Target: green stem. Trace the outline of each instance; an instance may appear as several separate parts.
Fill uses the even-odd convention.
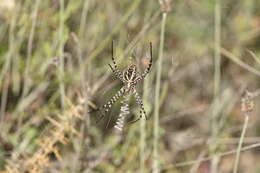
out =
[[[143,117],[141,120],[140,127],[140,171],[141,173],[145,173],[145,168],[146,170],[145,163],[145,158],[146,160],[145,151],[147,150],[146,147],[147,146],[146,143],[146,121]],[[149,103],[149,96],[150,90],[149,92],[150,81],[152,78],[151,74],[148,76],[147,77],[145,81],[144,79],[143,90],[143,99],[144,105],[148,105]],[[149,10],[147,10],[145,14],[144,21],[148,21],[148,23],[152,23],[151,22],[153,18],[151,16],[153,12]],[[148,7],[148,9],[152,9],[152,4],[150,3]],[[149,114],[150,110],[147,110],[147,114],[149,117]],[[148,25],[146,24],[142,27],[144,28]],[[136,36],[135,40],[138,36]],[[158,12],[159,14],[159,11]]]
[[[27,57],[25,66],[24,77],[24,84],[22,94],[22,100],[28,92],[29,88],[28,86],[29,74],[30,62],[32,54],[32,50],[34,37],[35,33],[37,18],[38,10],[40,5],[41,4],[39,3],[43,1],[37,0],[36,1],[33,14],[32,15],[32,25],[27,46]]]
[[[219,128],[218,127],[218,116],[220,115],[218,112],[219,98],[218,96],[220,91],[221,71],[220,73],[221,63],[221,55],[220,51],[221,41],[221,10],[220,6],[221,0],[216,0],[215,7],[215,26],[214,24],[215,29],[214,38],[215,42],[214,62],[214,97],[212,117],[211,125],[212,127],[212,134],[213,140],[217,140],[216,139],[218,135]],[[219,156],[215,155],[214,155],[211,164],[211,171],[212,173],[216,173],[219,161]],[[214,146],[211,150],[212,154],[214,154],[217,147],[219,146]]]
[[[245,135],[249,120],[249,116],[247,115],[245,115],[245,119],[243,128],[239,142],[239,144],[237,150],[235,162],[234,167],[233,173],[237,173],[239,162],[241,150]]]
[[[64,0],[60,0],[60,17],[59,34],[59,39],[60,43],[59,48],[59,57],[60,61],[59,70],[59,80],[60,84],[59,85],[60,89],[60,93],[61,97],[60,96],[61,101],[61,105],[62,109],[64,109],[65,95],[64,75],[64,51],[63,53],[64,45],[64,25],[65,21],[64,6]]]
[[[5,113],[7,105],[8,92],[8,88],[10,84],[8,84],[9,79],[8,74],[11,70],[11,64],[14,57],[16,47],[15,42],[15,30],[17,23],[18,13],[15,13],[11,18],[9,29],[8,42],[8,51],[6,55],[4,64],[2,67],[0,74],[0,91],[1,95],[0,112],[0,130],[2,130],[4,123]],[[20,10],[21,9],[16,9],[19,10],[18,12],[20,12]]]
[[[143,117],[141,120],[140,127],[140,172],[143,173],[145,172],[145,159],[146,137],[146,128],[145,130],[146,125],[146,121]],[[150,77],[148,78],[146,78],[148,79],[144,81],[143,91],[144,91],[143,95],[144,105],[147,105],[149,93],[148,89],[149,91],[148,85],[149,87],[149,81]]]
[[[153,144],[153,173],[158,173],[159,171],[159,162],[158,149],[159,131],[159,113],[160,99],[159,101],[160,95],[161,76],[162,62],[163,53],[164,41],[165,27],[167,15],[168,14],[164,12],[162,16],[161,31],[160,36],[160,40],[159,55],[158,59],[156,80],[155,95],[155,103],[154,108],[155,106],[154,115],[154,128],[153,135],[154,133]]]

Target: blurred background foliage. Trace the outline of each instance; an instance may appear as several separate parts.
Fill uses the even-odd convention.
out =
[[[224,153],[236,149],[239,139],[244,119],[240,104],[243,93],[246,89],[253,93],[259,93],[260,59],[260,1],[256,0],[183,0],[172,0],[167,15],[162,62],[162,74],[160,82],[160,100],[155,102],[155,86],[162,19],[162,7],[158,1],[132,0],[97,1],[89,0],[70,1],[66,0],[7,0],[0,0],[0,95],[1,99],[0,118],[0,168],[5,171],[8,165],[9,171],[20,166],[40,148],[44,148],[37,142],[44,136],[50,136],[50,129],[56,126],[45,118],[48,117],[57,119],[58,115],[65,116],[83,101],[81,113],[82,119],[70,120],[81,136],[74,135],[69,131],[63,134],[69,141],[66,145],[55,144],[62,159],[60,161],[54,151],[48,153],[48,166],[43,166],[40,170],[46,172],[152,172],[154,163],[158,162],[161,172],[196,172],[203,173],[212,172],[211,161],[216,153]],[[120,102],[114,105],[112,109],[100,123],[95,123],[99,116],[98,112],[87,113],[105,103],[123,86],[112,75],[108,65],[111,61],[111,40],[115,40],[114,53],[120,69],[124,69],[131,63],[137,64],[140,71],[144,70],[149,59],[149,42],[153,42],[153,66],[147,78],[137,87],[143,98],[145,108],[148,114],[148,120],[143,119],[134,124],[126,123],[122,134],[115,133],[112,129],[120,110]],[[260,156],[258,148],[253,147],[241,154],[240,172],[260,172],[259,164]],[[259,107],[255,106],[251,115],[244,145],[248,145],[260,143]],[[225,173],[232,172],[235,152],[219,157],[217,172]],[[159,129],[158,150],[158,158],[153,157],[154,127]],[[129,121],[139,116],[138,106],[132,98],[130,102],[131,116],[127,117]],[[154,126],[154,105],[159,103],[159,126]],[[220,54],[220,66],[216,66],[216,57]],[[190,162],[199,158],[207,158],[201,162]],[[213,69],[219,69],[219,78],[214,77],[217,72]],[[216,22],[216,15],[220,16],[220,23]],[[255,105],[259,104],[259,98],[255,97]],[[220,42],[215,41],[220,34]],[[75,106],[69,105],[67,99]],[[220,8],[215,7],[220,2]],[[213,88],[218,88],[215,94]]]

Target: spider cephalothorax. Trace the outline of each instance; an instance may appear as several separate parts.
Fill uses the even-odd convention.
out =
[[[131,87],[136,85],[137,83],[137,81],[139,77],[137,72],[137,68],[136,65],[130,65],[123,73],[123,78],[124,82],[123,82],[125,86],[129,89],[131,89]]]
[[[115,102],[121,97],[124,95],[129,94],[133,94],[135,98],[137,103],[140,107],[140,117],[136,120],[132,122],[134,122],[138,121],[142,116],[142,114],[144,114],[146,119],[147,119],[146,113],[140,96],[139,95],[136,90],[136,85],[137,85],[139,81],[143,80],[149,72],[152,64],[152,43],[150,43],[150,61],[148,66],[144,72],[141,75],[138,73],[136,65],[131,65],[122,73],[118,68],[113,55],[113,41],[112,44],[112,59],[114,66],[113,68],[109,63],[110,67],[116,77],[122,82],[124,86],[104,105],[99,109],[102,113],[102,116],[99,118],[102,119],[105,115],[105,113],[107,113]]]

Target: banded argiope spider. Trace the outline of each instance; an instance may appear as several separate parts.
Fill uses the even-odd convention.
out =
[[[131,122],[136,122],[142,118],[142,114],[144,114],[146,119],[147,119],[147,117],[143,104],[142,100],[138,93],[136,89],[137,84],[146,77],[150,70],[152,65],[152,44],[150,41],[150,59],[148,67],[146,68],[144,72],[140,75],[137,69],[136,65],[132,64],[133,65],[128,66],[126,70],[122,72],[118,69],[116,62],[114,58],[114,52],[113,54],[114,45],[112,40],[111,55],[112,53],[112,60],[114,67],[113,67],[109,64],[108,64],[116,78],[120,80],[123,84],[123,87],[105,104],[99,109],[98,109],[101,113],[101,115],[97,122],[100,121],[111,108],[112,106],[118,99],[127,94],[133,94],[133,97],[134,95],[136,101],[140,108],[140,117],[135,120]]]

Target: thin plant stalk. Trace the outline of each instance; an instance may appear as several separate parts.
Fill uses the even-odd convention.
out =
[[[140,124],[140,172],[143,173],[145,172],[145,163],[146,139],[146,120],[143,118],[142,117]],[[146,80],[144,80],[143,89],[143,99],[144,105],[150,104],[148,103],[149,89],[149,82],[151,78],[150,75],[149,77],[148,75]],[[148,10],[147,11],[145,15],[145,21],[148,21],[148,24],[145,24],[142,30],[144,30],[145,27],[150,25],[154,16],[152,17],[151,18],[152,11]],[[149,3],[148,9],[152,8],[151,3]],[[138,36],[135,36],[137,37],[133,40],[138,40]],[[139,36],[142,35],[146,35],[144,34],[139,34]],[[159,14],[159,11],[158,12]]]
[[[219,97],[218,97],[220,89],[221,74],[220,70],[221,66],[221,54],[220,50],[221,44],[221,5],[220,7],[221,0],[216,0],[215,7],[215,12],[214,17],[215,15],[215,20],[214,31],[215,29],[214,38],[215,42],[214,62],[214,94],[213,111],[212,116],[213,116],[211,124],[212,126],[212,136],[214,141],[217,137],[219,129],[218,128],[218,120],[217,120],[219,115],[217,109],[217,108],[219,104]],[[219,161],[219,157],[218,155],[214,155],[214,156],[211,163],[211,172],[213,173],[217,173],[217,168]],[[213,146],[215,147],[211,149],[212,154],[214,154],[215,150],[216,150],[217,146]]]
[[[159,56],[158,59],[156,80],[155,95],[155,99],[154,108],[155,106],[154,115],[154,119],[153,136],[154,134],[153,143],[153,173],[157,173],[160,172],[159,169],[159,161],[158,150],[159,132],[159,111],[160,99],[159,101],[160,95],[161,77],[162,62],[163,52],[164,42],[165,26],[166,22],[167,14],[166,12],[163,12],[162,17],[161,29],[160,38]]]
[[[170,166],[165,166],[163,170],[165,170],[178,167],[193,166],[191,165],[196,164],[200,162],[204,162],[212,160],[212,156],[208,156],[210,157],[204,157],[198,160],[199,159],[183,162],[172,164],[168,165]],[[241,151],[246,151],[251,150],[251,149],[260,147],[260,143],[253,143],[255,144],[248,145],[242,148],[241,147]],[[230,150],[230,151],[218,153],[219,157],[223,157],[225,156],[232,155],[238,151],[236,150]]]
[[[221,50],[221,52],[224,56],[224,57],[228,58],[241,67],[255,75],[260,76],[260,71],[253,67],[247,64],[242,61],[241,60],[241,59],[232,53],[227,50],[223,48],[219,49]]]
[[[145,130],[146,125],[146,121],[143,117],[141,120],[140,127],[140,172],[144,173],[145,171],[145,155],[146,139],[146,128]],[[149,78],[151,77],[148,77],[147,80],[144,81],[143,90],[144,91],[143,95],[144,105],[148,104],[147,102],[149,93],[148,89],[149,83]]]
[[[252,51],[248,50],[248,51],[255,61],[260,65],[260,59],[257,57],[256,56]]]
[[[85,2],[84,0],[84,5],[82,11],[80,23],[79,30],[79,38],[78,42],[77,51],[78,58],[80,69],[80,76],[81,84],[83,92],[84,97],[86,97],[86,87],[85,70],[82,55],[82,45],[84,42],[84,32],[86,29],[86,22],[89,6],[89,1],[87,0]],[[89,127],[89,124],[88,125]]]
[[[214,59],[215,63],[214,74],[214,96],[216,99],[219,92],[220,83],[221,79],[220,69],[221,57],[220,46],[221,48],[221,15],[220,0],[216,0],[215,9],[215,30],[214,36],[215,40]]]
[[[146,136],[146,131],[145,129],[146,125],[146,121],[143,117],[141,120],[140,127],[140,133],[141,131],[140,136],[140,172],[143,172],[141,173],[145,172],[145,152],[146,140],[145,142]]]
[[[239,162],[241,150],[245,135],[247,127],[248,127],[249,117],[248,113],[247,115],[246,113],[245,118],[244,124],[243,128],[239,142],[239,143],[236,154],[235,162],[234,166],[233,173],[237,173],[238,169]]]
[[[34,5],[34,10],[32,14],[32,26],[30,31],[29,38],[27,45],[27,56],[25,65],[24,76],[24,82],[22,94],[21,98],[21,102],[23,101],[29,90],[29,83],[28,85],[29,78],[29,74],[30,64],[32,53],[33,42],[35,33],[37,18],[38,11],[40,4],[41,1],[40,0],[36,0],[35,7]],[[20,128],[23,118],[23,116],[19,116],[18,123],[18,128]]]
[[[244,113],[245,119],[243,128],[239,142],[239,143],[236,154],[235,162],[234,166],[233,173],[237,173],[238,169],[239,162],[240,156],[240,154],[241,150],[245,135],[248,124],[250,111],[251,112],[252,112],[254,108],[254,103],[253,99],[255,96],[255,94],[250,92],[246,90],[245,96],[242,98],[241,107],[241,111]]]
[[[28,43],[27,48],[27,57],[25,66],[24,77],[24,85],[22,95],[22,99],[24,98],[28,91],[29,90],[28,85],[29,76],[28,75],[30,63],[31,58],[32,54],[32,49],[33,45],[34,35],[36,27],[37,17],[38,11],[40,4],[41,1],[40,0],[36,0],[35,6],[34,9],[32,16],[32,26],[30,31]]]
[[[76,37],[77,49],[77,55],[79,64],[80,72],[81,91],[83,94],[83,98],[87,98],[87,95],[86,90],[87,92],[86,85],[85,70],[83,62],[82,51],[84,40],[84,34],[86,29],[86,25],[87,17],[89,6],[89,0],[84,0],[82,1],[84,4],[82,10],[80,21],[79,31],[78,33],[79,37],[77,39]],[[86,116],[84,122],[82,123],[80,129],[82,135],[83,133],[83,137],[84,138],[80,139],[79,144],[76,151],[77,156],[74,163],[72,170],[72,172],[80,172],[78,171],[85,169],[84,160],[86,160],[86,156],[84,152],[82,151],[87,151],[86,145],[85,143],[87,136],[87,128],[90,127],[90,120],[89,116]],[[87,104],[86,102],[83,104],[84,108],[84,115],[86,115],[86,110]]]
[[[18,8],[18,13],[16,13],[12,16],[9,28],[9,34],[8,39],[9,37],[8,43],[8,47],[9,47],[5,60],[5,62],[1,70],[0,77],[0,88],[2,88],[1,95],[0,116],[0,130],[2,130],[5,113],[7,104],[8,90],[8,82],[9,80],[8,74],[11,69],[11,65],[13,57],[14,57],[15,43],[15,29],[17,22],[18,14],[20,11]]]
[[[62,109],[64,109],[65,99],[65,93],[64,76],[64,37],[64,22],[65,24],[64,0],[60,0],[60,16],[59,33],[59,42],[60,40],[59,47],[59,56],[60,60],[59,69],[59,79],[60,95],[61,105]]]

